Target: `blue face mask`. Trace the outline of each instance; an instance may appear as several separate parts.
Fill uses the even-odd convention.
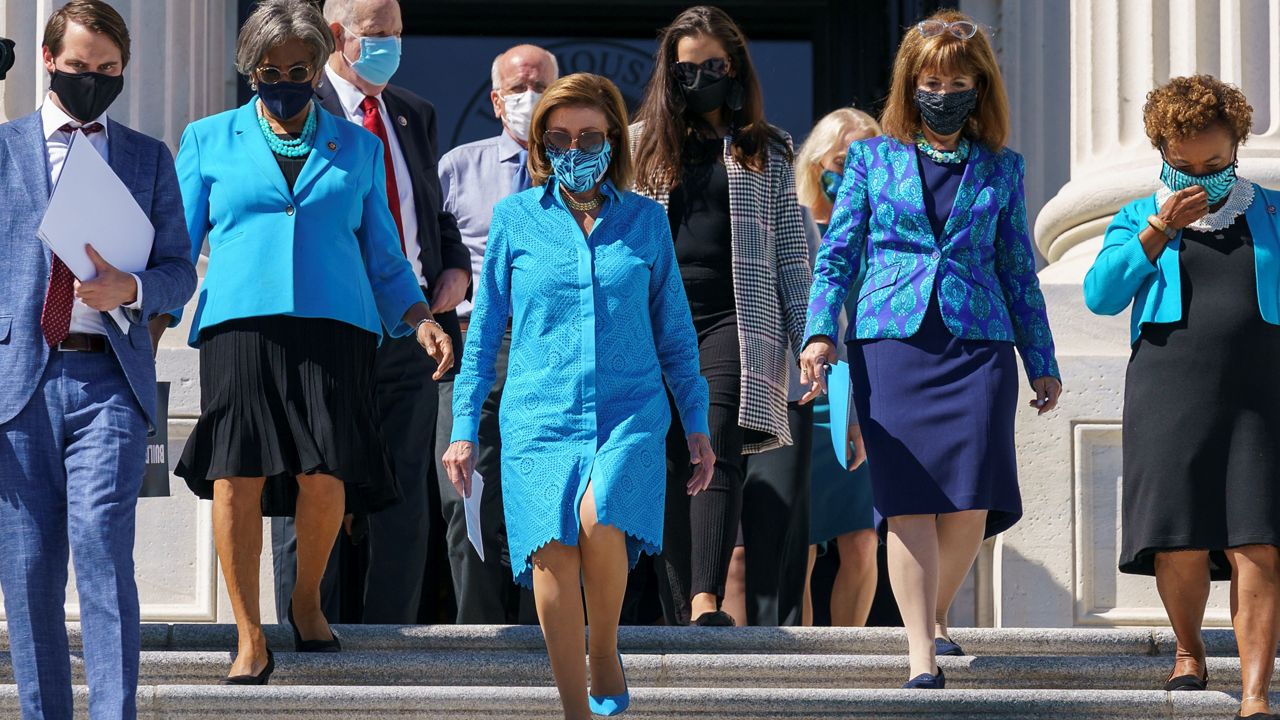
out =
[[[586,192],[592,188],[605,176],[611,161],[611,146],[607,139],[597,152],[587,153],[577,148],[561,151],[546,145],[546,154],[558,181],[566,190],[575,193]]]
[[[290,120],[306,109],[314,94],[314,88],[311,82],[296,83],[283,81],[273,84],[259,84],[257,91],[259,98],[268,112],[278,120]]]
[[[1237,181],[1235,161],[1218,171],[1204,175],[1196,176],[1188,174],[1173,167],[1166,161],[1163,165],[1160,178],[1162,183],[1171,190],[1175,192],[1182,190],[1194,185],[1198,185],[1206,191],[1209,204],[1213,205],[1225,199]]]
[[[824,170],[821,175],[822,188],[824,193],[828,200],[834,203],[842,180],[841,174],[831,170]]]
[[[352,37],[358,37],[360,46],[360,55],[356,61],[347,61],[361,78],[374,85],[384,85],[388,83],[399,67],[401,55],[401,39],[397,37],[359,37],[344,26],[344,31]],[[344,52],[343,59],[347,60]]]

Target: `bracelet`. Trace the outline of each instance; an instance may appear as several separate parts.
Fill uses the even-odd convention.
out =
[[[1152,214],[1146,219],[1149,226],[1163,234],[1169,239],[1172,239],[1176,233],[1167,223],[1156,214]]]
[[[439,322],[432,318],[426,318],[421,320],[415,325],[414,330],[415,334],[419,331],[422,325],[426,324],[430,324],[434,325],[439,328],[443,329]]]

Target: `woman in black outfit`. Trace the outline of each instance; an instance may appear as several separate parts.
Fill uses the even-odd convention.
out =
[[[1133,302],[1133,344],[1125,386],[1121,572],[1153,576],[1178,641],[1175,662],[1165,690],[1204,690],[1209,676],[1201,630],[1211,580],[1231,580],[1231,616],[1241,659],[1242,700],[1238,718],[1269,718],[1268,693],[1280,627],[1280,393],[1271,379],[1280,363],[1280,229],[1276,219],[1280,195],[1235,175],[1238,148],[1249,136],[1252,110],[1240,90],[1207,75],[1177,78],[1149,94],[1144,112],[1147,135],[1164,158],[1161,189],[1122,208],[1107,230],[1104,245],[1084,284],[1086,302],[1095,313],[1118,314]]]
[[[693,499],[678,491],[668,491],[663,564],[659,571],[665,615],[671,624],[732,625],[732,619],[719,609],[739,521],[768,523],[791,514],[775,502],[759,509],[743,508],[744,456],[792,444],[787,405],[789,372],[795,372],[786,343],[796,352],[803,332],[810,272],[802,215],[795,196],[790,137],[764,120],[761,93],[742,32],[723,11],[702,5],[685,11],[663,32],[652,76],[632,133],[638,190],[667,206],[676,252],[698,335],[703,374],[709,383],[711,440],[718,461],[711,487]],[[673,421],[668,449],[669,487],[683,488],[690,470],[679,424]],[[749,577],[754,557],[763,560],[779,549],[747,547]],[[791,487],[782,499],[785,506],[807,501],[807,493]],[[798,564],[804,565],[804,545],[797,542]]]

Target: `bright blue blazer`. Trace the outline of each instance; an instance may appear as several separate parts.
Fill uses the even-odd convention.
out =
[[[1183,246],[1181,230],[1165,247],[1153,263],[1147,258],[1138,234],[1148,225],[1146,219],[1158,210],[1155,194],[1134,200],[1119,211],[1106,230],[1103,246],[1084,281],[1085,303],[1092,312],[1102,315],[1117,315],[1132,303],[1134,308],[1131,317],[1131,343],[1136,343],[1144,323],[1172,323],[1182,319],[1180,255]],[[1254,184],[1254,200],[1244,215],[1254,242],[1257,290],[1261,315],[1266,322],[1280,325],[1280,220],[1277,215],[1280,194]]]
[[[363,128],[315,107],[318,123],[314,148],[291,192],[259,127],[254,98],[247,105],[191,123],[183,134],[176,164],[191,240],[191,258],[198,260],[206,236],[210,247],[208,269],[200,290],[189,342],[195,347],[202,330],[236,318],[281,315],[339,320],[381,336],[384,328],[397,338],[413,332],[401,319],[408,308],[425,297],[401,248],[398,231],[388,206],[381,140]]]
[[[934,292],[946,327],[958,338],[1014,343],[1022,356],[1029,380],[1060,375],[1028,229],[1023,184],[1024,160],[1008,147],[996,153],[975,141],[942,236],[936,238],[926,211],[915,146],[883,136],[851,144],[828,229],[816,258],[806,337],[824,335],[836,340],[838,317],[849,293],[857,298],[847,339],[907,338],[918,332]]]

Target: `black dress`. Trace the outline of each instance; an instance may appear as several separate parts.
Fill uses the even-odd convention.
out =
[[[1212,579],[1223,580],[1231,577],[1223,549],[1253,544],[1280,545],[1280,386],[1273,379],[1280,362],[1280,328],[1264,321],[1259,310],[1254,249],[1245,217],[1241,215],[1226,229],[1214,232],[1184,231],[1180,256],[1183,315],[1178,323],[1144,324],[1128,365],[1123,422],[1123,535],[1119,569],[1124,573],[1154,575],[1154,553],[1178,549],[1209,549]]]
[[[346,486],[346,512],[370,513],[398,502],[399,490],[376,421],[374,394],[374,360],[379,338],[366,330],[331,319],[274,315],[230,320],[201,331],[199,339],[201,395],[201,414],[175,470],[199,498],[211,500],[216,479],[238,477],[266,477],[261,504],[265,516],[291,516],[295,514],[298,475],[322,473],[337,477]],[[282,175],[291,190],[307,159],[276,156]]]

